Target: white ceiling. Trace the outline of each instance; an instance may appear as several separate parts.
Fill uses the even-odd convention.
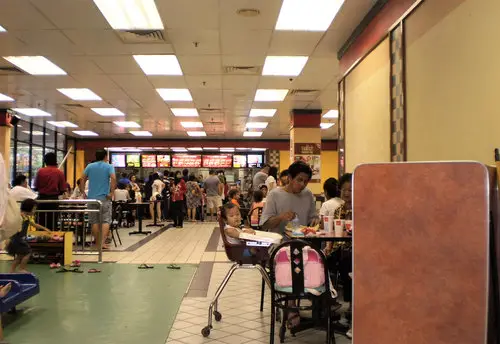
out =
[[[214,112],[199,112],[209,138],[241,138],[251,108],[277,108],[279,112],[271,119],[255,118],[254,121],[271,120],[263,135],[264,139],[289,138],[290,109],[320,108],[326,111],[337,108],[336,92],[338,76],[337,51],[372,6],[374,0],[346,0],[340,12],[326,33],[273,31],[283,0],[155,0],[165,27],[166,44],[124,44],[91,0],[0,0],[0,25],[8,31],[0,34],[0,56],[43,55],[67,72],[68,76],[41,76],[0,74],[0,92],[15,98],[17,103],[1,103],[7,107],[39,107],[52,113],[53,117],[46,120],[67,120],[78,124],[81,129],[97,131],[101,137],[133,137],[125,130],[109,123],[117,119],[101,117],[88,109],[92,107],[116,107],[127,114],[126,120],[138,121],[144,130],[152,131],[155,137],[187,138],[185,131],[180,124],[182,118],[174,118],[169,107],[191,107],[220,109]],[[253,75],[229,75],[224,73],[223,66],[263,66],[266,55],[308,55],[310,59],[300,75],[296,78]],[[133,58],[132,54],[177,54],[184,76],[145,76]],[[312,96],[289,96],[282,102],[253,102],[256,88],[312,89],[320,91]],[[194,103],[164,103],[154,88],[190,88]],[[56,90],[58,88],[89,88],[103,98],[103,102],[74,102]],[[260,10],[260,16],[248,18],[235,13],[242,8],[254,8]],[[323,131],[323,138],[336,138],[335,126]],[[5,60],[0,58],[0,67],[12,66]],[[85,107],[68,107],[63,104],[81,104]]]

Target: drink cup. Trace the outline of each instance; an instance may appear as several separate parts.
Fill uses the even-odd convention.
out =
[[[352,230],[352,220],[346,220],[345,223],[345,227],[347,232],[351,232]]]
[[[329,233],[333,233],[334,231],[334,217],[332,216],[323,216],[324,226],[324,230]]]
[[[335,235],[339,236],[343,235],[344,228],[345,224],[345,220],[337,219],[335,219],[334,222]]]

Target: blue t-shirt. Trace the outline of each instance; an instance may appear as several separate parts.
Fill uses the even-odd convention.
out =
[[[113,166],[103,161],[99,161],[97,162],[91,163],[85,168],[84,173],[89,179],[89,183],[88,198],[90,199],[105,200],[107,195],[110,193],[110,178],[112,174],[116,174]]]

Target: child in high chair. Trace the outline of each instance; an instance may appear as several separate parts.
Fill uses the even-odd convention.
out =
[[[253,230],[248,228],[244,229],[240,229],[241,221],[241,215],[239,207],[232,203],[226,203],[222,208],[221,213],[221,217],[226,225],[225,228],[225,232],[227,239],[230,244],[241,244],[240,235],[242,233],[252,234],[254,235],[257,233]]]
[[[8,254],[14,257],[10,272],[14,273],[19,266],[19,272],[28,273],[26,266],[29,260],[31,252],[31,248],[26,240],[27,231],[30,226],[34,227],[38,230],[50,232],[47,228],[35,223],[32,218],[36,210],[36,201],[32,199],[26,199],[21,204],[20,211],[21,209],[21,215],[23,219],[21,230],[10,237],[9,241],[6,248]]]

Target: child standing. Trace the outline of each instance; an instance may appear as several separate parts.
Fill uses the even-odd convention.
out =
[[[32,199],[26,199],[21,204],[21,215],[23,219],[21,231],[18,232],[11,237],[7,246],[7,253],[15,258],[11,266],[10,273],[14,273],[19,266],[19,272],[27,273],[26,266],[29,260],[31,252],[31,249],[26,239],[27,232],[29,227],[32,226],[39,230],[50,232],[47,228],[35,223],[32,218],[36,210],[36,201]]]

